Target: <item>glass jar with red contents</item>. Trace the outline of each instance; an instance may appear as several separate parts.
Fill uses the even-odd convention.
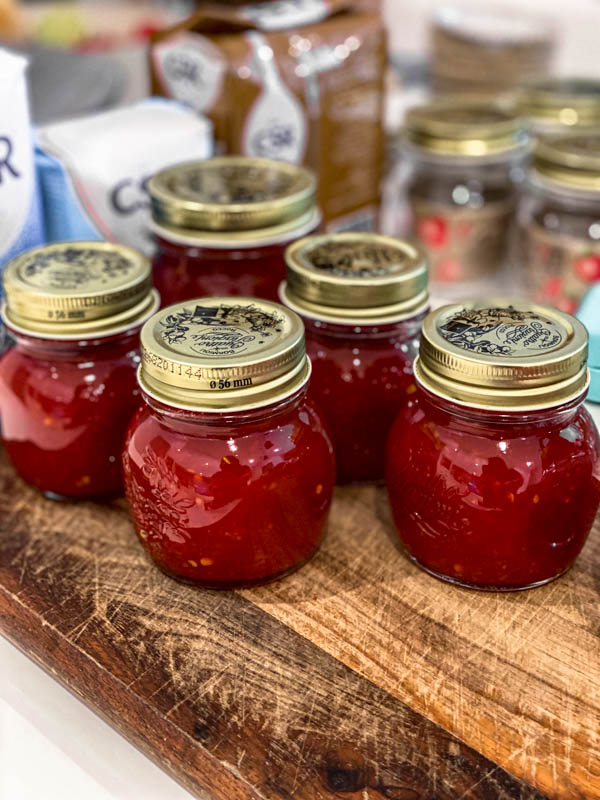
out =
[[[305,168],[271,160],[238,156],[224,156],[200,162],[185,163],[162,171],[152,178],[149,184],[157,249],[154,261],[154,281],[165,305],[202,296],[233,295],[254,296],[276,301],[278,287],[285,274],[284,251],[291,242],[315,230],[320,223],[320,214],[315,204],[316,182],[314,175]]]
[[[397,419],[389,438],[386,477],[391,507],[399,538],[409,558],[434,576],[462,586],[493,591],[529,589],[552,581],[570,568],[587,539],[600,503],[600,442],[595,425],[583,405],[589,380],[586,362],[588,339],[585,327],[573,317],[553,309],[524,302],[508,304],[472,303],[444,307],[428,315],[424,323],[420,351],[414,367],[418,390]]]
[[[208,587],[225,588],[263,583],[282,576],[304,564],[317,549],[324,534],[332,497],[335,471],[332,448],[319,414],[305,396],[311,367],[305,351],[303,324],[297,315],[274,303],[244,298],[204,298],[171,306],[155,315],[142,329],[142,363],[138,378],[145,402],[130,426],[123,457],[127,495],[136,531],[144,547],[162,570],[179,580]]]
[[[529,150],[529,136],[517,115],[499,104],[461,100],[442,100],[409,109],[405,118],[404,149],[408,170],[406,187],[411,220],[412,234],[428,255],[432,281],[443,283],[445,291],[454,283],[464,284],[491,278],[501,266],[506,256],[510,230],[516,204],[515,182],[522,179],[524,160]]]
[[[528,290],[535,300],[551,304],[567,312],[574,312],[590,285],[600,281],[600,133],[578,133],[540,142],[535,149],[534,160],[526,181],[519,211],[519,223],[524,251],[523,255],[524,275]]]
[[[140,402],[135,373],[139,362],[139,329],[159,306],[159,298],[151,283],[151,266],[147,258],[131,248],[99,242],[73,242],[50,245],[29,251],[9,263],[4,272],[5,303],[1,315],[15,344],[0,358],[0,415],[4,446],[20,477],[54,499],[100,498],[123,491],[120,457],[126,429]]]
[[[286,253],[288,279],[280,288],[281,301],[302,316],[306,327],[306,345],[313,367],[309,393],[324,415],[334,444],[338,483],[382,481],[385,469],[385,445],[390,428],[398,412],[415,390],[412,367],[417,350],[420,327],[428,307],[427,268],[424,255],[410,243],[377,234],[343,233],[308,237],[290,246]]]

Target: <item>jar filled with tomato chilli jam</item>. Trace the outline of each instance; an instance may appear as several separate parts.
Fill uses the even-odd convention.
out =
[[[462,586],[492,591],[507,591],[531,588],[553,581],[570,567],[581,550],[590,531],[600,502],[600,441],[594,423],[583,405],[589,381],[586,365],[588,338],[585,327],[571,316],[543,306],[522,302],[496,304],[483,302],[442,307],[428,316],[424,323],[419,357],[414,365],[418,391],[398,417],[390,435],[386,474],[390,503],[399,538],[408,557],[432,575]]]
[[[5,294],[2,317],[14,344],[0,359],[0,412],[3,442],[12,463],[22,478],[53,499],[98,498],[122,492],[121,452],[126,429],[141,400],[135,375],[139,362],[139,332],[142,325],[158,308],[159,298],[151,284],[151,263],[140,253],[127,247],[97,242],[72,242],[50,245],[26,252],[8,264],[3,275]]]
[[[404,145],[408,174],[406,187],[413,237],[424,248],[429,260],[431,279],[448,287],[454,283],[474,282],[491,277],[502,265],[507,253],[509,234],[516,206],[515,183],[522,179],[524,160],[529,150],[529,137],[517,114],[495,103],[459,100],[440,100],[409,109],[405,118]]]
[[[394,419],[415,390],[412,365],[417,352],[420,328],[428,307],[427,268],[423,254],[408,242],[376,234],[341,233],[307,237],[292,245],[286,252],[287,280],[280,288],[281,301],[302,316],[306,330],[306,345],[313,367],[309,395],[324,414],[334,444],[338,483],[378,482],[384,479],[386,440]]]
[[[154,279],[164,305],[202,296],[244,295],[276,300],[278,286],[285,274],[284,251],[291,242],[315,230],[322,218],[316,206],[316,181],[313,173],[305,168],[271,160],[238,156],[224,156],[200,162],[185,163],[161,171],[149,181],[154,231],[157,244],[154,266]]]
[[[205,298],[174,305],[156,314],[142,329],[142,363],[138,377],[145,402],[130,426],[123,457],[127,495],[137,534],[151,557],[164,572],[182,581],[213,588],[227,588],[264,583],[297,569],[315,553],[325,532],[335,475],[332,447],[318,412],[305,397],[311,368],[305,352],[303,324],[296,314],[274,303],[244,298]]]
[[[537,145],[532,166],[528,173],[519,210],[519,223],[523,246],[523,261],[525,282],[532,297],[538,301],[551,304],[567,312],[574,312],[590,286],[600,280],[600,131],[593,133],[579,133],[542,141]]]

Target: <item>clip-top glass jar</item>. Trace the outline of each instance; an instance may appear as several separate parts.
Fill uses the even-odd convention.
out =
[[[307,351],[314,365],[309,394],[324,414],[335,448],[338,483],[383,481],[385,467],[385,445],[390,428],[398,412],[415,390],[412,367],[417,350],[420,327],[428,307],[427,268],[424,255],[410,243],[377,234],[342,233],[308,237],[290,246],[286,253],[287,279],[279,291],[282,301],[302,316],[306,327]]]
[[[244,298],[226,297],[201,299],[171,306],[154,316],[142,330],[142,363],[138,378],[146,402],[132,422],[123,456],[127,494],[137,532],[144,547],[162,570],[180,580],[217,589],[264,583],[298,568],[313,555],[323,536],[331,501],[335,472],[332,448],[319,415],[305,397],[311,367],[305,352],[303,324],[297,315],[276,304]]]
[[[460,100],[437,101],[409,109],[405,119],[404,146],[410,168],[407,184],[408,199],[412,216],[412,233],[425,250],[429,260],[431,280],[449,284],[456,282],[474,282],[491,276],[501,265],[506,254],[510,227],[515,209],[515,184],[522,176],[522,163],[528,151],[529,137],[517,115],[498,104]]]
[[[121,452],[126,429],[140,402],[135,373],[139,362],[139,329],[156,310],[160,301],[151,283],[151,265],[143,255],[127,247],[97,242],[69,242],[42,247],[27,252],[8,264],[3,275],[5,295],[2,317],[15,343],[0,359],[0,413],[4,445],[16,469],[25,480],[52,498],[100,497],[122,492]]]
[[[533,164],[529,172],[519,212],[519,220],[524,251],[525,278],[528,290],[536,301],[547,302],[567,312],[574,312],[590,284],[600,281],[600,132],[580,133],[540,142],[536,148]]]
[[[444,307],[428,315],[424,323],[420,351],[414,367],[419,390],[395,423],[390,436],[386,476],[393,515],[403,547],[410,558],[434,576],[466,587],[502,591],[532,588],[557,578],[570,567],[586,541],[600,503],[600,441],[594,423],[582,404],[589,384],[586,360],[588,339],[585,327],[573,317],[550,308],[522,302],[509,304],[473,303]]]
[[[600,126],[600,81],[583,78],[555,78],[536,81],[522,86],[518,94],[519,110],[526,119],[534,135],[546,137],[564,135],[570,132],[583,132],[587,129]]]
[[[316,206],[316,181],[313,173],[302,167],[271,160],[238,156],[223,156],[204,161],[181,164],[161,171],[149,181],[154,229],[157,241],[157,250],[154,260],[154,280],[164,305],[202,296],[244,295],[276,300],[278,287],[285,274],[284,252],[287,245],[317,228],[322,218]]]

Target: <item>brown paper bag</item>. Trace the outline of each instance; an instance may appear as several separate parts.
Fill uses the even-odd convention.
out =
[[[382,124],[386,54],[384,29],[379,14],[361,10],[360,3],[347,0],[277,0],[250,5],[202,4],[200,10],[181,24],[156,36],[151,49],[151,65],[154,91],[180,99],[211,118],[215,127],[216,151],[266,157],[306,164],[317,171],[320,181],[319,201],[327,230],[374,229],[377,224],[384,141]]]

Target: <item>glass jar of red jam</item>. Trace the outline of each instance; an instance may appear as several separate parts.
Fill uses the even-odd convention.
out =
[[[268,582],[298,568],[314,554],[323,537],[331,503],[335,472],[332,448],[320,416],[306,396],[310,365],[305,352],[303,324],[297,315],[274,303],[244,298],[228,297],[201,299],[172,306],[155,315],[142,329],[142,364],[138,377],[145,403],[130,425],[123,458],[127,496],[138,537],[160,569],[181,581],[214,588],[228,588]]]
[[[141,400],[136,383],[136,371],[139,361],[139,329],[159,306],[159,298],[151,283],[151,265],[143,255],[127,247],[97,242],[69,242],[34,249],[9,262],[3,274],[5,298],[1,316],[15,344],[0,358],[0,416],[4,446],[20,477],[53,499],[100,498],[123,491],[120,456],[126,429]]]
[[[284,251],[291,242],[315,230],[320,223],[320,214],[316,206],[316,181],[313,173],[305,168],[271,160],[238,156],[224,156],[203,161],[181,164],[162,171],[152,178],[149,184],[157,249],[154,261],[154,281],[165,305],[202,296],[244,295],[277,300],[277,289],[285,274]]]
[[[574,312],[590,285],[600,281],[600,133],[580,133],[542,141],[537,145],[532,166],[528,173],[519,210],[519,223],[524,250],[523,257],[525,283],[530,294],[535,300],[551,304],[567,312]]]
[[[280,290],[281,301],[302,316],[306,329],[306,346],[313,370],[308,394],[324,415],[334,445],[339,484],[383,481],[385,469],[385,446],[389,431],[399,411],[415,390],[412,366],[416,355],[421,324],[428,306],[427,267],[423,254],[408,242],[376,234],[341,233],[307,237],[292,245],[286,253],[287,277]]]
[[[496,104],[461,99],[459,103],[449,100],[441,100],[409,109],[405,118],[404,147],[408,174],[406,187],[412,235],[428,256],[432,281],[441,283],[446,291],[453,284],[458,284],[463,292],[465,283],[490,279],[503,264],[508,252],[509,235],[516,205],[515,183],[523,177],[523,163],[529,149],[529,137],[517,115]]]
[[[386,476],[391,507],[399,538],[408,557],[432,575],[462,586],[492,591],[507,591],[531,588],[553,581],[571,566],[587,539],[600,503],[600,442],[595,425],[583,405],[589,380],[586,364],[588,336],[585,327],[573,317],[550,308],[520,301],[500,306],[485,302],[446,306],[430,314],[424,322],[420,350],[415,366],[418,391],[400,414],[389,436]]]

